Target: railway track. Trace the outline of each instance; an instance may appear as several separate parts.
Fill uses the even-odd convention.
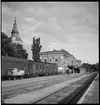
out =
[[[86,78],[85,78],[74,83],[68,86],[63,88],[63,89],[60,90],[55,92],[55,93],[49,95],[33,103],[34,104],[76,104],[81,97],[90,85],[94,79],[96,77],[97,73],[95,73],[91,75]]]
[[[81,87],[78,88],[73,92],[66,98],[65,98],[58,103],[59,104],[76,104],[81,97],[88,88],[96,76],[98,74],[95,74],[91,76],[87,81],[83,83]]]
[[[13,85],[12,87],[12,85],[8,87],[3,88],[2,91],[2,96],[5,98],[9,98],[17,95],[18,93],[21,94],[29,92],[34,91],[38,89],[42,88],[55,84],[59,83],[63,81],[66,81],[66,79],[69,80],[77,77],[80,75],[77,75],[72,77],[68,76],[70,77],[66,76],[62,77],[59,78],[59,77],[51,79],[43,80],[45,81],[41,80],[43,81],[39,81],[35,82],[37,81],[34,82],[22,84],[15,86],[17,85]]]
[[[45,80],[45,78],[48,80],[52,78],[50,77],[52,77],[53,80],[54,79],[62,77],[62,75],[56,75],[56,78],[55,76],[51,76],[43,77],[37,78],[39,77],[33,78],[26,78],[28,79],[23,78],[21,81],[20,79],[16,80],[4,81],[2,81],[2,83],[3,87],[7,87],[13,85],[11,86],[16,85],[28,83],[31,83],[32,81],[37,82]]]
[[[68,77],[68,75],[59,75],[55,76],[51,76],[47,77],[33,78],[27,79],[17,80],[13,81],[15,80],[11,81],[2,81],[2,87],[7,87],[17,85],[23,84],[32,83],[34,82],[35,83],[42,81],[54,79],[61,78],[63,77],[61,76],[66,77],[64,76]],[[79,76],[80,75],[80,76],[84,74],[84,73],[81,74],[75,76]],[[73,75],[72,73],[71,75]],[[70,78],[70,75],[69,76]],[[51,77],[52,77],[52,78],[51,79]],[[45,78],[46,78],[46,79],[45,80]]]

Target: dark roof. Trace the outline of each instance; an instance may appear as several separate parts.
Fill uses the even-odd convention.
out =
[[[70,55],[71,57],[71,54],[67,51],[63,49],[60,51],[62,52],[66,55]]]
[[[46,53],[50,54],[53,53],[54,54],[55,53],[60,54],[64,54],[66,56],[67,55],[71,56],[71,54],[67,51],[63,49],[61,50],[57,50],[49,51],[41,52],[40,55],[44,54],[48,54]]]
[[[43,54],[52,53],[61,53],[60,50],[57,50],[53,51],[48,51],[42,52],[39,54]]]
[[[14,61],[19,62],[29,62],[25,59],[24,59],[13,57],[6,56],[2,56],[2,60]]]
[[[40,61],[42,62],[36,62],[32,60],[28,60],[29,62],[41,64],[55,64],[53,65],[57,64],[55,63],[45,62],[47,63]]]

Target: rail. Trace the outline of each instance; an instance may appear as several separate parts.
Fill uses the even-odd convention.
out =
[[[83,85],[81,85],[77,88],[71,93],[68,95],[66,95],[66,97],[57,102],[56,100],[56,104],[76,104],[81,97],[87,89],[94,79],[96,77],[97,73],[93,73],[95,74],[92,74],[89,78],[85,80],[86,81],[81,84]],[[55,94],[56,94],[63,90],[67,88],[68,87],[66,87],[62,88],[62,89],[55,92],[39,100],[38,100],[32,104],[41,104],[41,101],[43,105],[44,103],[47,104],[49,101],[47,102],[46,103],[44,102],[46,101],[42,102],[42,100],[47,100],[45,99],[49,100],[47,98],[51,97],[52,95],[55,96]],[[53,97],[51,98],[53,99]],[[83,81],[84,81],[84,80],[83,79]],[[60,97],[60,96],[59,95],[59,97]],[[62,96],[61,95],[61,97],[62,97]],[[54,100],[52,100],[52,101],[53,101]],[[54,101],[54,103],[55,103],[55,102]]]
[[[91,79],[87,79],[89,80],[87,81],[86,82],[81,85],[83,86],[81,86],[74,91],[68,96],[66,97],[57,104],[76,104],[81,97],[90,85],[94,79],[96,77],[97,73],[93,75],[89,78]]]

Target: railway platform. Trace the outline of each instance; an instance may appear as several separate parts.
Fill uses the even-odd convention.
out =
[[[95,78],[94,80],[87,90],[78,102],[78,104],[99,104],[99,73]]]

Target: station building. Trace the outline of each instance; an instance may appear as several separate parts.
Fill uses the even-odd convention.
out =
[[[79,64],[78,64],[80,60],[77,61],[75,57],[67,51],[63,49],[61,50],[56,50],[54,49],[53,51],[49,51],[41,52],[40,54],[40,58],[42,62],[56,63],[58,66],[58,71],[61,72],[65,73],[66,71],[67,66],[70,65],[75,67],[77,63],[77,65],[81,65]]]
[[[76,60],[76,66],[79,67],[82,65],[81,62],[81,60]]]

